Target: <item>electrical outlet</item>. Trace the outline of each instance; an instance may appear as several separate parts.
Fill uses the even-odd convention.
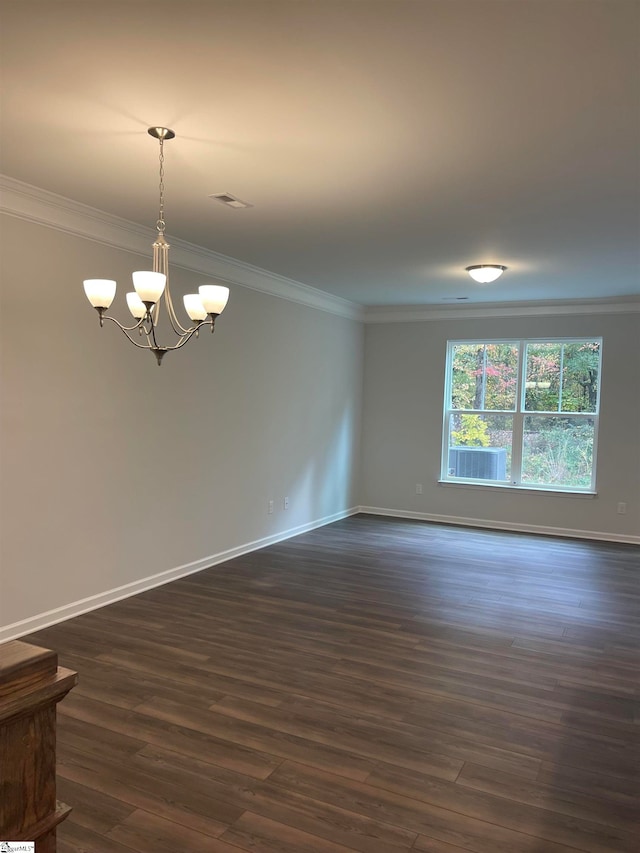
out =
[[[268,502],[268,508],[267,510],[268,514],[273,514],[274,510],[274,503],[273,499],[269,499]]]
[[[286,510],[289,508],[289,498],[287,495],[283,500],[283,509]]]
[[[617,505],[617,513],[620,514],[626,514],[627,508],[626,502],[619,502]]]
[[[420,495],[423,494],[423,486],[421,483],[417,483],[419,484],[416,484],[416,495]]]

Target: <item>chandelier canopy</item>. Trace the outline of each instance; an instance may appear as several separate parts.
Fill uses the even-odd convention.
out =
[[[188,294],[183,297],[184,307],[192,325],[182,326],[173,307],[169,283],[168,255],[170,246],[165,237],[164,202],[164,142],[175,137],[174,131],[163,127],[150,127],[147,132],[159,141],[159,211],[156,227],[158,235],[153,245],[152,270],[132,272],[134,290],[125,294],[129,310],[136,322],[129,326],[123,325],[115,318],[106,313],[114,299],[116,291],[116,281],[107,279],[88,279],[83,282],[86,295],[90,303],[98,311],[101,327],[106,319],[116,324],[135,347],[152,351],[159,366],[166,352],[181,349],[193,336],[198,337],[200,328],[208,325],[213,333],[216,319],[226,305],[230,289],[219,285],[201,285],[198,294]],[[174,336],[171,345],[161,345],[158,341],[158,323],[163,303]]]

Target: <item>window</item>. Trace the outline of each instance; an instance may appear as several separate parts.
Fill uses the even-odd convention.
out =
[[[496,341],[452,341],[448,343],[443,441],[442,480],[450,482],[473,482],[560,491],[595,491],[595,458],[598,418],[601,340],[558,340]]]

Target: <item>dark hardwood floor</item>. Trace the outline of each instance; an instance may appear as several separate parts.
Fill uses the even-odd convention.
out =
[[[424,853],[637,853],[640,849],[640,550],[633,546],[555,539],[362,516],[356,516],[25,637],[58,651],[61,664],[79,671],[80,683],[58,708],[59,797],[75,808],[59,832],[58,853],[241,853],[403,853],[412,849]]]

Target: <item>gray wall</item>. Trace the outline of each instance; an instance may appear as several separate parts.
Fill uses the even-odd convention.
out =
[[[119,280],[119,316],[124,320],[131,270],[149,267],[149,259],[15,218],[3,217],[2,286],[2,514],[0,580],[0,628],[139,580],[341,513],[355,505],[362,380],[362,324],[243,287],[232,287],[229,305],[219,320],[215,335],[206,334],[179,353],[167,355],[160,369],[151,354],[136,351],[111,324],[102,329],[82,290],[83,277],[107,277]],[[178,292],[193,291],[206,277],[173,267],[173,283]],[[267,499],[274,498],[274,515],[267,515]],[[282,510],[283,496],[290,497],[290,509]]]
[[[11,217],[3,217],[1,320],[2,370],[0,585],[0,630],[25,620],[24,630],[5,629],[4,637],[34,629],[42,615],[60,608],[44,621],[65,617],[77,603],[137,583],[142,589],[150,577],[215,560],[344,513],[357,505],[425,517],[549,531],[581,531],[609,538],[631,538],[640,534],[640,396],[638,392],[638,314],[485,319],[373,324],[364,329],[360,323],[236,285],[214,336],[189,344],[181,354],[168,355],[160,369],[150,354],[136,352],[112,325],[101,329],[81,290],[83,277],[117,277],[121,318],[131,270],[148,266],[148,258]],[[445,354],[447,339],[604,336],[597,498],[438,484]],[[194,290],[205,277],[173,267],[173,286],[179,292]],[[615,513],[619,501],[627,502],[627,516]],[[274,499],[274,515],[266,514],[268,499]],[[423,483],[423,495],[414,494],[417,482]],[[281,508],[286,494],[291,508]]]
[[[363,415],[361,505],[426,517],[488,522],[496,526],[562,531],[584,531],[609,538],[640,536],[640,395],[638,391],[640,321],[636,314],[449,320],[372,324],[365,328],[365,385]],[[563,495],[472,486],[439,484],[443,411],[444,376],[447,340],[461,339],[603,336],[602,383],[596,497]],[[627,503],[627,515],[617,515],[617,502]],[[416,483],[423,483],[423,495],[415,495]]]

